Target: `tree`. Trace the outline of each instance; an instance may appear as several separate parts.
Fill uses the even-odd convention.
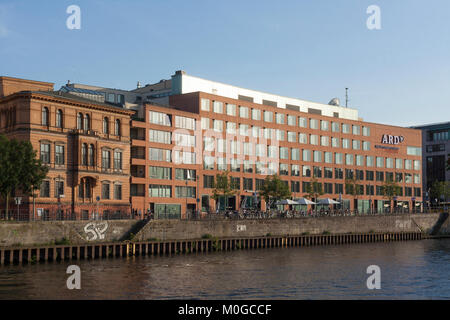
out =
[[[217,203],[220,197],[225,197],[225,210],[228,206],[228,198],[236,193],[236,188],[237,186],[233,183],[232,179],[233,178],[229,176],[229,170],[224,172],[216,175],[216,178],[214,182],[213,188],[213,194],[212,198],[216,201],[216,206],[217,208]]]
[[[270,208],[273,203],[278,200],[290,198],[292,195],[287,184],[282,180],[280,178],[277,174],[273,174],[275,175],[267,176],[265,179],[260,192],[261,197],[263,197],[266,203],[266,210]]]
[[[401,187],[395,182],[391,180],[386,180],[381,187],[381,193],[384,198],[388,199],[390,208],[392,207],[392,202],[393,198],[400,195],[401,193]]]
[[[323,188],[322,187],[322,183],[318,182],[317,178],[315,177],[313,177],[311,181],[306,185],[306,193],[307,191],[306,197],[312,200],[315,199],[317,202],[317,198],[322,195],[324,194]],[[317,207],[315,204],[315,210],[317,214]]]
[[[362,194],[359,185],[360,187],[360,180],[353,176],[350,178],[346,178],[345,181],[345,193],[351,195],[355,201],[359,197],[357,196]]]
[[[42,164],[41,160],[36,158],[36,152],[29,141],[19,141],[15,139],[8,140],[4,135],[0,135],[0,194],[4,199],[6,212],[8,215],[10,198],[13,191],[20,191],[25,195],[29,194],[33,191],[39,189],[43,179],[47,176],[48,168]]]
[[[446,181],[434,181],[431,187],[430,192],[431,199],[435,199],[439,202],[443,199],[445,202],[449,197],[450,199],[450,182]]]

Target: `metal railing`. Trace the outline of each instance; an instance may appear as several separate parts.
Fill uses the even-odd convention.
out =
[[[8,214],[6,214],[6,210],[0,210],[0,221],[26,221],[30,222],[37,221],[65,221],[88,220],[121,220],[136,219],[136,217],[130,213],[124,212],[117,212],[101,213],[97,214],[94,212],[87,213],[83,212],[79,212],[68,210],[45,210],[41,212],[35,214],[27,210],[8,210]]]

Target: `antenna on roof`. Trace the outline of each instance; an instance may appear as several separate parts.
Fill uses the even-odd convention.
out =
[[[346,109],[348,106],[348,100],[349,102],[348,97],[348,88],[345,88],[346,92],[345,97],[346,95],[346,100],[345,105]]]

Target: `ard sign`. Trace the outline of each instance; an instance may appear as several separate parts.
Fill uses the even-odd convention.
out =
[[[398,136],[383,134],[381,142],[382,143],[384,144],[397,145],[403,142],[404,141],[404,137],[402,136]]]

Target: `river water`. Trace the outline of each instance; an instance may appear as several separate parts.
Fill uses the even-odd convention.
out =
[[[343,245],[316,247],[263,249],[227,252],[190,254],[159,257],[151,256],[67,262],[59,262],[20,266],[0,266],[0,299],[433,299],[450,299],[450,240],[423,240],[418,241]],[[81,290],[68,290],[66,284],[67,277],[66,269],[71,263],[81,267]],[[368,277],[367,270],[368,265],[378,265],[381,270],[381,290],[368,290],[366,283]]]

